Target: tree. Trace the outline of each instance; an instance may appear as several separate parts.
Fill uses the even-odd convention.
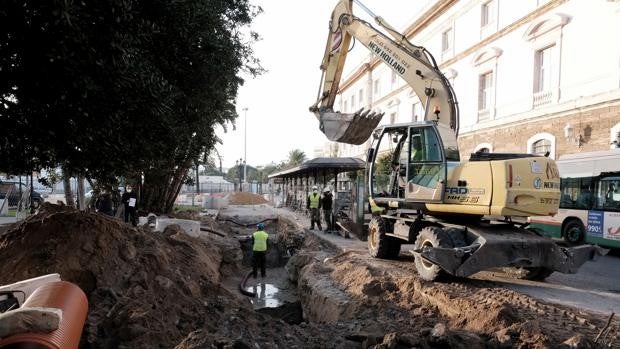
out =
[[[152,211],[169,211],[191,166],[218,142],[213,127],[234,121],[237,116],[234,103],[242,72],[254,77],[263,70],[252,55],[251,44],[259,38],[253,32],[248,39],[239,28],[249,25],[261,9],[250,5],[248,0],[231,1],[201,0],[176,1],[160,0],[141,0],[84,2],[62,1],[35,2],[16,0],[6,0],[0,10],[0,123],[3,129],[0,140],[0,170],[12,173],[22,173],[37,169],[60,166],[73,175],[82,175],[108,182],[121,175],[141,188],[141,204]]]
[[[294,149],[289,152],[288,157],[288,164],[294,166],[300,165],[301,164],[307,159],[305,153],[302,151],[298,149]]]

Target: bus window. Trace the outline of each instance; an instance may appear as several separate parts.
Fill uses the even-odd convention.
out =
[[[609,211],[620,211],[620,177],[610,177],[608,178],[601,178],[599,183],[597,192],[599,200],[597,202],[597,208],[602,209]]]
[[[562,194],[560,204],[560,208],[570,208],[589,209],[593,207],[597,201],[593,191],[593,183],[592,178],[561,178],[561,190]]]

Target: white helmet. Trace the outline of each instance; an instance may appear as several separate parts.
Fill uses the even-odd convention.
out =
[[[312,190],[318,190],[318,188],[315,184],[313,187],[312,185]]]
[[[330,192],[330,188],[329,187],[325,187],[323,191],[324,192]]]

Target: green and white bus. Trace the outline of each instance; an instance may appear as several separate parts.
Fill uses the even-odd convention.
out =
[[[558,213],[553,216],[537,216],[528,218],[532,227],[542,229],[553,237],[562,238],[570,244],[589,243],[612,248],[620,248],[620,149],[615,150],[573,154],[562,156],[557,162],[561,180],[560,186],[562,194]]]

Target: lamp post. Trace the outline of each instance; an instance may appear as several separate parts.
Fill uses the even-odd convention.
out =
[[[241,193],[242,189],[242,177],[241,166],[243,165],[243,161],[244,160],[240,159],[239,160],[235,162],[238,164],[239,182],[239,190]]]
[[[244,112],[244,172],[243,176],[244,184],[247,180],[247,167],[246,163],[247,159],[247,115],[248,107],[246,107],[242,109]]]

